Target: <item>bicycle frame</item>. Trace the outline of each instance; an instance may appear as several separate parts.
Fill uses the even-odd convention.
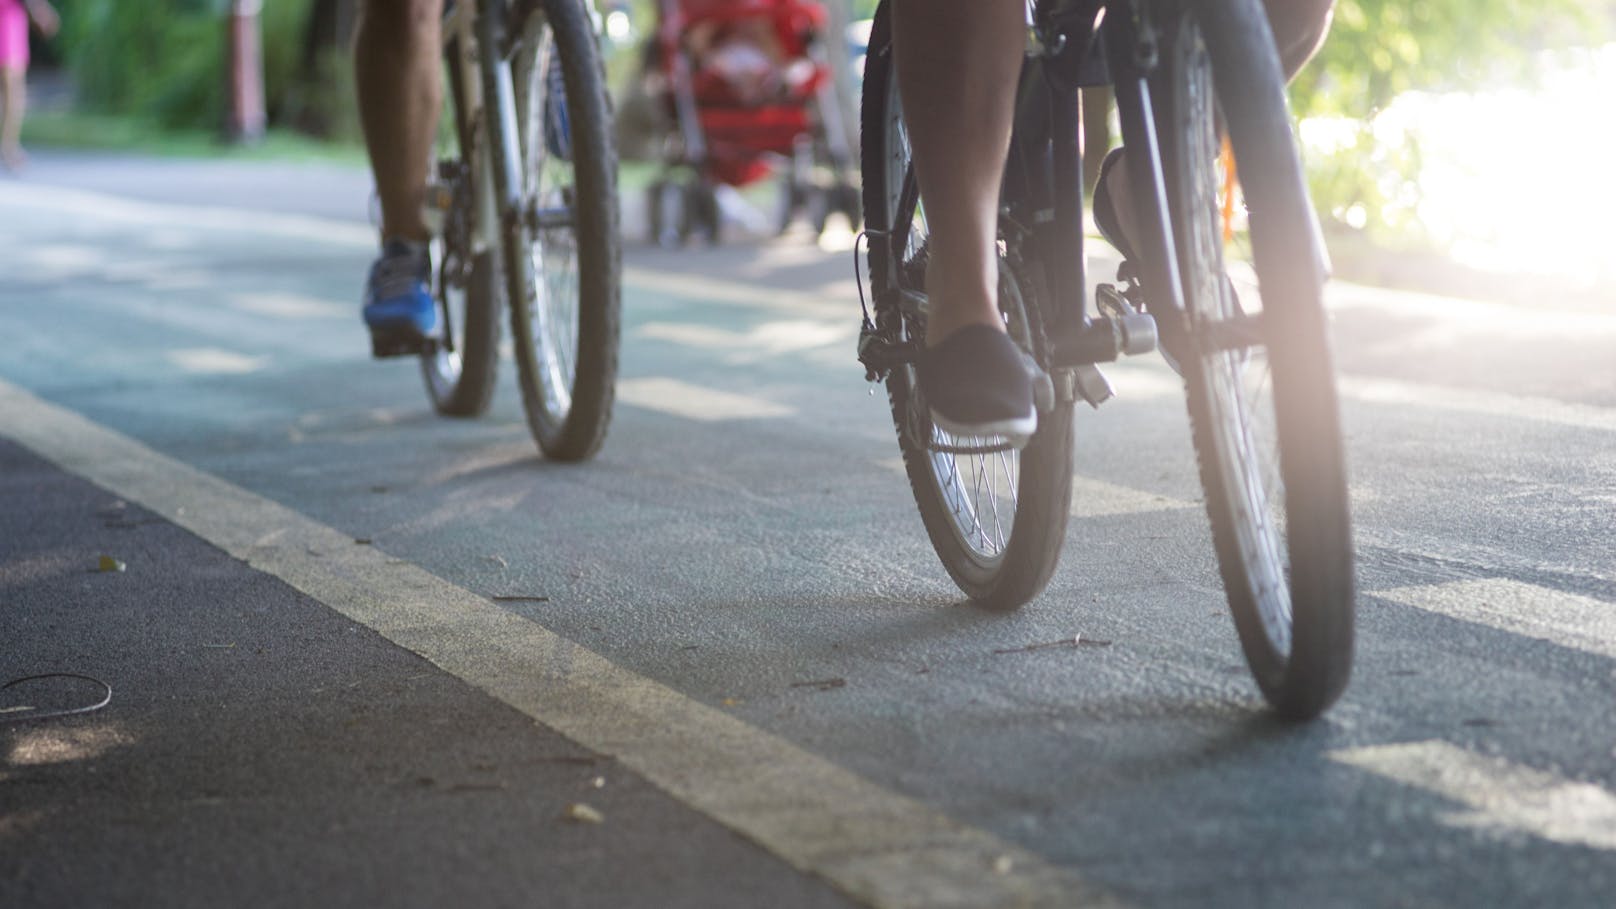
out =
[[[498,238],[499,220],[494,194],[488,191],[488,181],[494,168],[483,114],[484,84],[482,74],[484,56],[476,32],[478,3],[449,1],[444,9],[441,34],[448,67],[450,100],[455,109],[455,125],[464,159],[472,164],[470,177],[475,207],[471,240],[473,253],[485,252]]]
[[[1039,0],[1032,9],[1027,56],[1018,88],[1014,133],[1004,179],[1005,215],[1016,230],[1032,238],[1045,271],[1044,284],[1052,297],[1044,310],[1052,343],[1051,366],[1068,368],[1115,360],[1119,355],[1143,351],[1129,349],[1127,320],[1148,318],[1126,313],[1091,315],[1086,304],[1078,93],[1081,87],[1111,83],[1116,94],[1124,141],[1130,149],[1133,199],[1145,201],[1144,236],[1133,239],[1139,247],[1141,278],[1150,289],[1154,315],[1183,313],[1183,303],[1174,239],[1171,232],[1148,78],[1155,65],[1155,35],[1148,16],[1149,4],[1125,0]]]

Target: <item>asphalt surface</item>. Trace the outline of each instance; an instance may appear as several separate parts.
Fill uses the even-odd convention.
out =
[[[87,673],[112,685],[114,702],[104,714],[3,728],[0,891],[7,906],[442,905],[711,906],[717,880],[734,905],[846,906],[847,900],[660,792],[604,756],[578,746],[161,518],[60,470],[8,442],[0,442],[0,541],[7,646],[0,674]],[[94,703],[102,690],[92,681],[40,679],[6,693],[5,705],[65,710]],[[99,558],[113,552],[125,568],[100,572]]]
[[[1616,313],[1488,304],[1337,285],[1331,292],[1359,542],[1360,652],[1352,688],[1322,721],[1288,728],[1268,718],[1242,665],[1211,557],[1179,393],[1154,359],[1113,369],[1119,399],[1079,418],[1077,515],[1050,591],[1013,616],[965,605],[931,554],[900,473],[883,399],[869,396],[851,352],[858,321],[850,255],[791,240],[674,253],[631,247],[621,397],[605,451],[584,466],[542,462],[527,435],[508,368],[491,414],[469,423],[432,417],[413,363],[370,363],[354,300],[369,253],[362,174],[317,168],[306,208],[298,169],[183,163],[39,155],[29,182],[0,184],[0,318],[13,342],[0,351],[0,380],[482,597],[531,597],[500,609],[693,702],[1005,843],[1094,888],[1070,893],[1145,906],[1609,905],[1616,896],[1616,563]],[[61,906],[116,893],[135,903],[431,903],[577,905],[819,905],[845,880],[747,831],[745,809],[718,813],[649,766],[572,744],[431,662],[176,527],[7,444],[0,566],[1,675],[81,671],[112,683],[115,700],[99,714],[0,728],[0,904]],[[803,810],[838,817],[857,841],[857,806],[809,799]],[[572,801],[600,804],[604,825],[559,820]],[[124,573],[88,574],[101,553],[128,563]],[[1016,650],[1080,635],[1103,646]]]

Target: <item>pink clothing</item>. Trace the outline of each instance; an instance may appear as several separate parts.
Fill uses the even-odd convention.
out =
[[[0,0],[0,68],[19,70],[26,70],[29,60],[29,18],[21,0]]]

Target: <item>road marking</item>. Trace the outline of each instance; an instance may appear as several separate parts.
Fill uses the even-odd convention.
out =
[[[780,417],[794,414],[793,408],[759,398],[706,388],[667,377],[620,379],[617,384],[617,399],[631,405],[703,422]]]
[[[1546,641],[1560,646],[1608,658],[1616,658],[1616,604],[1507,579],[1497,578],[1398,588],[1374,593],[1380,598],[1525,637]]]
[[[1087,518],[1137,514],[1193,508],[1199,507],[1195,503],[1082,476],[1074,476],[1073,481],[1071,513],[1074,517]]]
[[[247,374],[259,371],[269,362],[270,357],[248,355],[219,348],[188,348],[172,350],[165,353],[165,358],[185,372],[204,375],[234,375]]]
[[[845,893],[872,906],[924,909],[1117,905],[1117,901],[1065,869],[906,796],[893,793],[827,760],[621,667],[577,644],[411,564],[395,561],[375,546],[354,546],[352,537],[157,452],[0,380],[0,434],[123,498],[142,505],[248,564],[288,584],[591,750],[613,757],[684,803],[752,840],[800,870],[822,876]]]
[[[1577,782],[1499,758],[1482,756],[1443,741],[1432,741],[1376,746],[1330,752],[1331,759],[1460,803],[1466,810],[1438,814],[1438,820],[1451,826],[1518,831],[1559,843],[1616,852],[1616,795],[1596,785]]]
[[[376,230],[361,223],[323,217],[288,214],[220,206],[144,202],[120,196],[53,185],[29,184],[14,181],[7,186],[5,204],[44,210],[54,215],[69,215],[76,219],[119,222],[138,226],[144,233],[158,227],[172,227],[197,232],[226,231],[276,235],[372,250],[376,248]]]
[[[59,187],[16,183],[7,186],[5,206],[38,209],[79,218],[128,223],[147,231],[157,227],[273,234],[367,250],[375,249],[375,231],[365,224],[329,218],[244,210],[225,207],[142,202],[107,194]],[[1516,419],[1616,432],[1616,409],[1570,403],[1553,399],[1447,387],[1366,376],[1342,376],[1339,381],[1342,397],[1366,403],[1422,406],[1447,411]],[[857,319],[856,300],[640,267],[625,266],[622,280],[630,288],[711,303],[730,304],[817,317]],[[1119,392],[1131,398],[1149,398],[1182,391],[1159,376],[1135,391],[1119,385]],[[63,249],[55,267],[71,267],[79,261],[70,249]],[[1352,285],[1352,293],[1366,293],[1367,289]]]
[[[1571,403],[1549,398],[1516,395],[1360,376],[1341,376],[1338,382],[1343,398],[1365,403],[1425,407],[1452,412],[1541,422],[1577,428],[1616,432],[1616,409]]]
[[[852,363],[853,340],[857,333],[855,325],[838,322],[799,320],[772,321],[750,327],[743,331],[693,323],[671,322],[654,322],[643,325],[637,332],[641,336],[692,348],[725,353],[724,361],[734,363],[755,362],[781,355],[843,345],[848,353],[847,362]]]
[[[1071,515],[1082,518],[1088,518],[1147,513],[1199,507],[1194,503],[1078,475],[1073,476]],[[881,467],[900,473],[907,473],[902,456],[882,459],[878,462]]]
[[[285,292],[244,292],[227,295],[226,300],[233,309],[255,315],[300,322],[310,319],[354,319],[354,304],[347,302],[340,303],[312,297],[304,294]]]
[[[701,302],[736,305],[800,315],[848,319],[856,326],[859,312],[856,299],[840,300],[816,293],[788,290],[688,274],[682,274],[626,265],[623,270],[623,282],[629,287],[643,291],[677,296]]]

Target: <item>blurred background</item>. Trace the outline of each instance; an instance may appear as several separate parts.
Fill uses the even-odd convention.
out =
[[[1616,189],[1605,163],[1616,141],[1609,101],[1616,89],[1616,0],[1338,0],[1333,31],[1322,53],[1291,88],[1305,157],[1339,278],[1470,296],[1612,305],[1616,266],[1605,250]],[[321,159],[362,166],[348,46],[357,0],[53,0],[63,19],[62,32],[49,42],[36,35],[30,111],[23,142],[34,147],[103,148],[157,154]],[[598,0],[610,79],[618,100],[625,187],[632,190],[654,179],[658,110],[645,100],[642,59],[657,22],[653,0]],[[826,0],[834,30],[845,38],[828,50],[845,78],[840,90],[850,110],[856,102],[857,72],[874,0]],[[244,16],[250,16],[263,100],[244,128],[229,76]]]

